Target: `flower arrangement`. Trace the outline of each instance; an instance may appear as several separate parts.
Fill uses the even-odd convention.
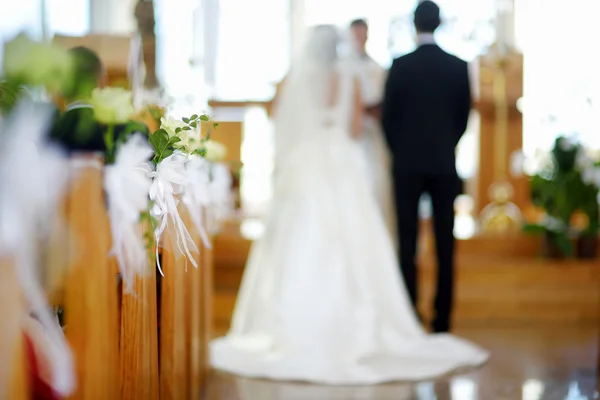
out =
[[[21,34],[5,44],[3,69],[5,74],[0,80],[0,111],[7,113],[14,108],[18,99],[31,90],[39,88],[52,92],[58,91],[65,92],[72,92],[77,84],[73,79],[73,60],[70,54],[64,49],[55,45],[33,41],[26,34]]]
[[[533,234],[543,234],[550,244],[557,246],[561,253],[565,255],[573,255],[572,237],[596,236],[600,226],[599,214],[600,202],[599,190],[600,186],[600,159],[594,160],[580,143],[564,137],[558,137],[551,151],[547,153],[538,152],[535,157],[528,159],[518,154],[513,157],[513,173],[517,173],[523,170],[530,176],[531,198],[533,204],[545,211],[545,219],[538,223],[527,223],[524,227],[525,232]]]

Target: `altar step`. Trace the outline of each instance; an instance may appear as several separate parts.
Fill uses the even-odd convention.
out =
[[[522,235],[509,237],[480,237],[458,241],[456,294],[454,318],[456,326],[520,326],[534,324],[559,324],[596,325],[599,317],[600,275],[600,261],[550,260],[539,257],[541,245],[538,239]],[[235,227],[230,226],[215,241],[214,316],[217,326],[228,326],[251,242],[235,232]],[[425,318],[431,318],[430,306],[434,293],[436,274],[432,241],[425,234],[421,243],[420,264],[420,284],[421,302],[419,306]]]

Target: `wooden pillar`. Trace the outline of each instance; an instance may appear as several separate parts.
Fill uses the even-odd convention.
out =
[[[156,46],[155,23],[155,15],[154,4],[152,0],[139,0],[135,8],[135,15],[138,30],[141,36],[142,44],[143,61],[145,66],[146,73],[144,83],[145,88],[156,88],[158,85],[156,74]]]
[[[491,185],[499,179],[505,178],[513,187],[515,192],[512,200],[522,211],[529,203],[528,184],[526,178],[510,176],[510,159],[513,152],[522,148],[523,125],[522,113],[517,109],[517,100],[522,97],[523,89],[523,56],[516,52],[509,52],[506,57],[504,71],[506,79],[506,99],[508,103],[508,109],[506,145],[506,152],[502,155],[502,148],[497,148],[496,131],[496,102],[493,87],[495,65],[492,57],[485,56],[481,58],[480,73],[480,96],[477,106],[481,120],[480,130],[479,167],[477,178],[477,200],[476,209],[478,214],[491,200],[488,192]],[[505,166],[504,171],[498,169],[499,161]],[[497,160],[501,156],[503,160]]]

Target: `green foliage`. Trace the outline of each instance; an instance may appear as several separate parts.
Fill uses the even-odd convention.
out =
[[[152,161],[157,164],[174,153],[174,151],[181,147],[182,135],[191,131],[196,131],[200,126],[202,122],[210,122],[210,116],[194,114],[192,116],[182,118],[182,121],[185,125],[181,127],[177,127],[174,132],[174,135],[169,135],[168,131],[162,127],[152,134],[150,136],[150,142],[155,151],[155,156]],[[206,156],[206,149],[202,146],[193,150],[191,154],[202,156]],[[211,131],[209,130],[205,138],[201,139],[201,143],[206,142],[210,137]],[[218,127],[218,123],[212,123],[212,128],[214,129]]]
[[[156,245],[154,231],[158,224],[156,219],[152,215],[150,211],[153,206],[153,202],[150,202],[147,210],[140,214],[140,222],[146,222],[145,227],[146,228],[143,233],[144,243],[149,255],[150,260],[155,261],[155,253],[153,250],[154,246]]]
[[[524,232],[531,234],[546,234],[559,247],[564,254],[569,255],[573,252],[570,236],[573,232],[570,222],[575,212],[583,212],[589,220],[588,228],[581,234],[592,235],[598,233],[599,223],[598,187],[593,184],[584,182],[582,178],[582,172],[577,165],[577,159],[582,149],[581,145],[568,142],[560,136],[556,141],[551,153],[552,157],[552,165],[532,176],[530,181],[531,189],[531,199],[534,205],[541,208],[546,212],[547,220],[541,224],[530,224],[523,227]]]
[[[174,145],[182,140],[177,136],[169,137],[168,133],[163,129],[158,129],[154,134],[150,135],[149,142],[153,147],[155,151],[155,155],[152,161],[156,164],[160,163],[163,160],[173,154],[175,149]]]
[[[15,105],[20,97],[25,91],[23,87],[10,81],[7,80],[0,82],[0,111],[4,113],[8,113]]]

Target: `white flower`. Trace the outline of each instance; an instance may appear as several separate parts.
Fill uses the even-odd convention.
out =
[[[35,86],[47,86],[52,89],[59,90],[65,89],[71,82],[71,78],[73,69],[73,60],[69,52],[57,45],[37,42],[30,40],[25,34],[21,34],[5,44],[4,63],[4,70],[5,74],[8,78],[17,80],[25,84]]]
[[[558,144],[559,148],[564,151],[568,151],[572,150],[575,145],[572,140],[563,137],[559,139]]]
[[[105,87],[107,88],[96,88],[92,91],[91,102],[96,120],[101,123],[108,125],[113,124],[123,124],[128,122],[135,112],[132,102],[132,93],[122,88]]]
[[[212,162],[217,162],[221,161],[225,158],[227,151],[226,147],[222,144],[213,140],[209,140],[204,143],[204,147],[206,151],[206,153],[204,157],[208,160]]]
[[[182,132],[182,143],[186,143],[183,147],[186,152],[191,153],[202,148],[203,144],[200,136],[200,132],[196,130],[190,130]]]
[[[171,116],[166,117],[168,118],[161,117],[161,123],[160,128],[166,131],[169,137],[177,136],[181,137],[181,135],[176,132],[177,128],[182,128],[188,125],[180,120],[175,119]]]
[[[542,225],[544,225],[549,231],[557,233],[564,232],[566,229],[566,224],[562,221],[556,218],[555,217],[547,216],[543,222]]]
[[[592,159],[587,153],[584,149],[581,149],[577,152],[575,164],[578,169],[583,170],[593,165],[593,161]]]
[[[588,185],[593,185],[600,188],[600,166],[591,166],[591,165],[586,168],[582,170],[581,178],[584,183]]]
[[[553,166],[553,160],[551,155],[549,152],[537,149],[532,157],[523,156],[523,170],[527,176],[531,176],[552,170]]]

